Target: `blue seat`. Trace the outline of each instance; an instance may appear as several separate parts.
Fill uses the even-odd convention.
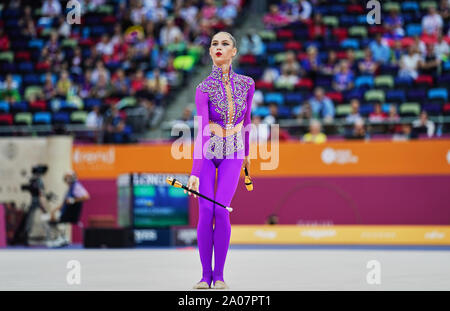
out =
[[[31,74],[31,73],[29,74],[25,74],[23,80],[24,84],[29,85],[39,85],[41,83],[40,78],[40,76],[36,74]]]
[[[409,88],[412,86],[413,82],[413,80],[409,79],[402,78],[397,76],[397,77],[394,78],[394,83],[396,87]]]
[[[345,95],[345,101],[348,102],[352,99],[356,98],[359,100],[361,100],[362,99],[364,95],[364,90],[355,88],[349,91],[344,93]]]
[[[355,49],[355,50],[359,49],[359,41],[356,39],[352,38],[348,38],[344,40],[340,44],[342,48],[347,49],[352,48],[350,49]]]
[[[264,117],[270,114],[270,111],[268,107],[264,106],[259,106],[259,107],[255,109],[255,111],[251,114],[256,115],[262,117]]]
[[[51,124],[51,114],[48,112],[36,112],[33,116],[33,123],[36,124]]]
[[[401,10],[404,11],[414,11],[418,12],[419,10],[419,4],[416,2],[410,1],[406,1],[401,4]]]
[[[407,99],[408,101],[421,102],[425,101],[427,94],[426,90],[420,89],[409,89],[407,92]]]
[[[389,102],[395,102],[399,103],[407,101],[406,100],[406,95],[404,91],[402,90],[388,90],[386,93],[386,101]]]
[[[441,99],[445,101],[445,103],[448,99],[448,93],[447,89],[443,88],[433,88],[435,89],[430,89],[428,92],[428,98],[431,99]]]
[[[70,123],[70,116],[68,112],[55,112],[53,115],[53,123],[56,124],[66,124]]]
[[[24,112],[28,111],[28,103],[24,101],[19,101],[21,102],[17,102],[12,105],[10,105],[10,111],[13,112]]]
[[[291,116],[291,111],[290,107],[284,106],[279,106],[278,109],[278,113],[279,117],[286,118],[290,118]]]
[[[419,24],[409,24],[408,26],[407,24],[406,30],[407,36],[413,37],[418,36],[420,36],[422,33],[422,26]]]
[[[9,105],[8,103],[4,101],[0,101],[0,113],[9,113],[10,109]]]
[[[353,25],[357,24],[357,17],[356,17],[352,15],[341,15],[340,18],[340,25],[345,27],[346,26],[355,26]]]
[[[390,110],[390,106],[393,105],[395,105],[398,109],[398,105],[390,103],[386,103],[382,104],[382,111],[387,114],[388,114]]]
[[[269,104],[270,103],[275,103],[278,105],[283,105],[284,103],[284,99],[282,94],[280,93],[272,92],[274,93],[266,93],[264,97],[264,102]]]
[[[365,75],[361,76],[358,76],[355,81],[355,87],[358,88],[366,87],[369,88],[373,88],[374,86],[374,80],[373,76]]]
[[[32,48],[36,48],[40,50],[43,48],[44,44],[43,40],[39,39],[33,39],[29,41],[29,47]]]
[[[434,103],[423,104],[423,110],[425,110],[428,114],[429,115],[434,115],[432,116],[441,115],[442,105]]]
[[[84,108],[88,110],[93,110],[91,109],[95,106],[101,106],[101,100],[97,98],[88,98],[84,99]]]
[[[366,116],[373,112],[374,110],[373,104],[364,104],[360,106],[360,114],[364,116]]]
[[[18,66],[19,71],[24,72],[32,72],[33,70],[33,63],[29,62],[21,62],[23,63],[19,63]]]
[[[285,96],[285,103],[290,106],[293,106],[301,104],[303,100],[304,99],[302,94],[300,93],[287,93]]]
[[[283,42],[279,42],[275,41],[277,42],[267,42],[266,47],[268,53],[275,53],[282,52],[286,49],[284,49],[284,44]]]

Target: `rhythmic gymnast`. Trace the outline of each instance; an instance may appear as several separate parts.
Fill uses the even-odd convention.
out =
[[[236,40],[229,32],[219,32],[212,37],[209,53],[213,61],[212,70],[208,77],[197,86],[195,98],[199,125],[194,147],[194,157],[192,170],[188,183],[188,188],[196,191],[224,205],[229,207],[236,190],[240,175],[241,168],[249,169],[250,165],[249,152],[249,137],[251,117],[251,105],[255,89],[254,80],[250,77],[235,73],[232,69],[232,61],[237,52]],[[212,285],[217,289],[228,289],[223,277],[223,271],[230,240],[231,228],[228,210],[213,203],[199,196],[199,216],[197,228],[198,247],[202,266],[202,278],[193,288],[198,289],[209,289]],[[214,193],[217,170],[217,191]],[[214,249],[214,271],[212,267],[212,259]],[[188,194],[192,193],[185,190]]]

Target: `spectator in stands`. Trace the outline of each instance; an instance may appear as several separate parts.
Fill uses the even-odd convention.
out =
[[[401,124],[396,123],[400,121],[400,118],[397,112],[397,107],[395,104],[391,104],[389,107],[389,112],[387,116],[386,121],[387,121],[394,124],[388,124],[387,131],[389,133],[399,133],[402,131],[402,127]]]
[[[414,131],[418,134],[425,133],[428,137],[432,137],[434,134],[435,130],[435,126],[434,122],[428,119],[428,115],[426,111],[424,110],[423,110],[420,115],[419,119],[414,120],[412,124]]]
[[[335,51],[334,50],[330,50],[328,53],[328,55],[327,62],[321,65],[320,67],[320,71],[322,74],[330,76],[335,74],[338,67],[337,64],[337,56]]]
[[[2,89],[0,93],[0,100],[3,100],[8,102],[11,106],[16,102],[20,100],[19,87],[17,83],[13,79],[11,74],[8,74],[5,81],[2,86]]]
[[[276,4],[272,4],[269,9],[269,13],[266,14],[263,18],[263,22],[265,26],[266,29],[273,29],[284,26],[290,23],[291,21],[292,20],[280,12],[278,7]]]
[[[301,71],[301,68],[298,62],[297,62],[295,53],[292,51],[288,51],[286,54],[286,58],[281,67],[282,72],[289,72],[289,74],[296,75],[300,75]]]
[[[310,123],[310,129],[308,133],[304,134],[302,141],[306,143],[311,143],[318,144],[326,142],[327,138],[325,134],[321,132],[321,125],[320,121],[316,119],[312,119]]]
[[[305,100],[302,104],[294,108],[293,112],[296,116],[298,120],[303,120],[301,119],[308,120],[309,120],[313,118],[313,114],[310,102],[308,101],[310,100]]]
[[[49,100],[53,99],[57,94],[57,92],[55,86],[53,82],[52,74],[49,71],[45,76],[45,80],[43,88],[42,88],[44,96],[44,99],[48,101]]]
[[[100,75],[104,75],[108,81],[110,79],[110,75],[109,71],[104,65],[103,61],[99,60],[96,63],[95,68],[92,72],[91,77],[91,83],[96,84],[99,79],[99,77]]]
[[[450,1],[446,0],[442,0],[440,1],[439,10],[440,14],[442,17],[444,21],[444,25],[446,20],[447,24],[448,24],[448,20],[450,19]]]
[[[250,30],[246,35],[242,37],[240,44],[240,51],[241,55],[251,54],[257,56],[263,55],[264,51],[264,42],[263,44],[261,37],[254,30]]]
[[[193,4],[193,0],[187,0],[182,2],[182,6],[180,10],[180,15],[191,27],[195,27],[197,23],[197,15],[199,11],[199,9]]]
[[[298,20],[305,23],[308,22],[311,16],[312,12],[312,7],[310,3],[306,0],[299,0],[297,1],[299,2],[294,4],[294,20]]]
[[[146,9],[143,4],[141,0],[133,0],[135,1],[130,1],[130,18],[134,25],[139,25],[143,23],[145,19],[146,15]]]
[[[263,74],[262,79],[264,82],[272,83],[278,79],[280,75],[277,69],[272,67],[266,67],[264,70]]]
[[[152,72],[152,76],[149,78],[147,83],[149,88],[157,97],[160,96],[161,98],[168,94],[169,88],[168,82],[167,78],[163,75],[161,75],[161,72],[159,68],[155,68]]]
[[[318,40],[323,41],[326,39],[327,33],[327,28],[322,19],[322,15],[318,13],[314,14],[314,15],[312,23],[309,24],[308,27],[309,38],[312,40]]]
[[[72,82],[67,71],[66,72],[65,70],[61,72],[60,78],[57,83],[56,88],[56,93],[58,97],[65,99],[72,85]]]
[[[87,69],[84,74],[84,76],[81,83],[80,82],[79,90],[79,94],[81,98],[86,98],[91,96],[92,89],[94,85],[93,86],[92,79],[92,70],[88,69]]]
[[[58,0],[45,0],[42,7],[41,14],[44,16],[52,17],[59,16],[61,13],[61,6]]]
[[[399,66],[401,58],[404,53],[402,46],[402,42],[399,40],[395,40],[394,43],[391,53],[390,64],[394,65],[395,66]]]
[[[201,18],[206,21],[207,21],[210,27],[213,27],[216,22],[217,7],[214,2],[214,0],[205,0],[204,6],[202,7],[201,12]]]
[[[119,97],[124,97],[128,95],[130,86],[130,82],[128,78],[126,77],[125,72],[123,69],[119,68],[112,77],[111,81],[112,83],[112,95]]]
[[[105,98],[109,96],[111,92],[111,85],[109,81],[104,73],[100,74],[97,82],[91,91],[91,95],[96,98]]]
[[[374,60],[372,56],[372,52],[370,48],[366,48],[364,51],[364,59],[359,62],[358,64],[359,72],[364,75],[374,75],[378,69],[378,65]]]
[[[250,132],[249,138],[250,142],[267,142],[269,135],[269,125],[266,123],[262,122],[261,117],[260,115],[252,115],[252,125],[256,128]]]
[[[385,121],[387,117],[385,113],[382,111],[382,107],[381,102],[377,101],[374,105],[374,111],[369,114],[369,122],[372,123],[379,123]]]
[[[349,65],[350,70],[354,71],[352,72],[357,72],[358,68],[357,62],[354,50],[352,48],[348,48],[346,52],[346,59]]]
[[[397,134],[393,135],[393,140],[396,141],[401,141],[413,139],[416,139],[418,136],[416,132],[412,130],[412,128],[411,124],[407,123],[406,123],[401,126],[401,134]]]
[[[390,54],[390,49],[388,45],[383,42],[382,37],[382,35],[378,33],[375,37],[375,40],[370,43],[369,47],[372,53],[374,61],[375,61],[380,64],[385,64],[389,62]]]
[[[97,43],[96,48],[98,54],[103,57],[103,60],[106,61],[111,57],[114,51],[114,46],[110,39],[108,34],[102,34],[100,42]]]
[[[336,73],[334,76],[332,85],[335,90],[339,92],[347,91],[353,88],[353,84],[354,76],[353,72],[351,71],[349,67],[349,63],[345,60],[341,60],[340,64]]]
[[[233,1],[227,0],[225,0],[225,2],[222,7],[218,9],[217,15],[224,23],[227,27],[231,27],[233,24],[234,20],[237,16],[238,12],[236,7],[233,3]]]
[[[156,1],[156,6],[151,8],[152,9],[147,9],[147,13],[146,14],[147,20],[149,20],[155,23],[160,23],[167,19],[168,13],[166,8],[167,7],[163,5],[162,1]],[[147,0],[146,3],[148,2]]]
[[[71,32],[71,24],[67,23],[64,15],[58,17],[58,29],[57,31],[59,35],[65,38],[67,38],[70,36]],[[33,25],[34,27],[34,22]]]
[[[178,26],[175,25],[173,18],[168,18],[166,24],[161,30],[160,39],[162,46],[166,46],[174,42],[175,42],[175,38],[178,36],[183,36],[183,34]]]
[[[85,123],[87,127],[97,130],[100,130],[103,126],[103,117],[101,113],[101,110],[99,105],[95,105],[94,107],[93,105],[92,111],[88,113]]]
[[[411,79],[415,80],[416,79],[418,75],[418,71],[421,58],[419,54],[418,54],[415,46],[411,45],[408,49],[408,54],[403,55],[400,61],[399,76],[400,78],[407,79]]]
[[[436,44],[435,44],[434,48],[436,55],[439,60],[444,61],[449,60],[450,54],[450,49],[448,44],[444,39],[444,37],[442,33],[438,35],[438,39]]]
[[[132,141],[130,136],[131,132],[131,128],[125,124],[125,120],[121,116],[118,109],[117,109],[116,105],[112,105],[109,112],[106,117],[105,138],[105,143],[126,143]]]
[[[275,125],[270,127],[270,132],[268,140],[272,140],[285,141],[289,141],[291,138],[287,130],[283,129],[282,130],[278,124]]]
[[[346,135],[346,138],[349,139],[365,139],[367,138],[365,126],[364,121],[362,118],[355,121],[354,126],[352,132]]]
[[[299,80],[298,76],[290,69],[282,69],[282,72],[280,76],[276,81],[275,83],[277,88],[285,88],[292,89],[296,85]]]
[[[325,123],[326,122],[330,121],[334,118],[335,110],[333,103],[329,98],[325,96],[324,88],[320,87],[316,87],[314,91],[314,95],[309,101],[314,118],[324,118]]]
[[[7,34],[5,33],[3,28],[1,26],[0,28],[0,51],[5,51],[9,50],[10,46],[10,41]]]
[[[439,59],[435,53],[433,44],[427,44],[426,47],[426,52],[422,59],[419,62],[419,66],[421,74],[426,75],[431,75],[435,78],[437,76],[440,69],[441,60]]]
[[[307,49],[307,58],[302,61],[301,64],[301,68],[305,71],[307,76],[312,79],[315,80],[316,77],[319,71],[320,61],[318,54],[318,51],[316,47],[311,45]]]
[[[136,72],[134,77],[131,81],[130,87],[130,94],[133,95],[137,92],[143,89],[144,89],[146,82],[146,78],[145,80],[143,69],[142,71],[141,69]]]
[[[354,124],[357,120],[362,119],[362,118],[359,111],[360,105],[359,101],[357,98],[353,98],[350,102],[351,109],[351,113],[350,114],[346,116],[346,123],[350,124]]]
[[[389,16],[387,16],[384,22],[384,26],[387,31],[386,35],[388,38],[396,40],[403,37],[405,34],[405,32],[403,28],[403,23],[404,25],[403,19],[398,13],[398,9],[394,7],[390,11]]]
[[[440,16],[435,8],[431,6],[428,10],[428,14],[423,17],[422,20],[422,28],[423,34],[435,37],[437,37],[438,34],[442,32],[443,26],[443,20],[441,16]]]
[[[270,125],[279,123],[278,106],[276,103],[270,103],[269,105],[269,109],[270,113],[263,119],[263,123]]]

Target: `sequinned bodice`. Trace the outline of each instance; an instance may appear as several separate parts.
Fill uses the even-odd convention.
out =
[[[243,120],[247,106],[246,98],[251,85],[255,82],[249,77],[235,73],[230,64],[229,75],[229,81],[227,85],[223,82],[223,73],[221,68],[213,64],[211,74],[196,87],[203,91],[208,93],[209,119],[226,129],[230,129],[234,127]]]

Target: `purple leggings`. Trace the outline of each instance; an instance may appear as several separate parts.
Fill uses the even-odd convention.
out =
[[[223,281],[223,271],[230,240],[231,228],[229,216],[229,212],[221,206],[217,206],[213,203],[203,198],[198,197],[199,209],[199,216],[197,228],[197,234],[198,246],[202,268],[202,277],[201,281],[205,281],[210,285],[218,280]],[[220,158],[204,159],[203,160],[200,176],[199,192],[226,206],[230,206],[233,197],[239,180],[243,157],[237,157],[235,152],[234,158]],[[216,167],[217,169],[217,190],[214,195],[214,191],[216,178]],[[214,248],[214,272],[212,268],[212,256]],[[213,230],[213,219],[215,219],[215,224]]]

